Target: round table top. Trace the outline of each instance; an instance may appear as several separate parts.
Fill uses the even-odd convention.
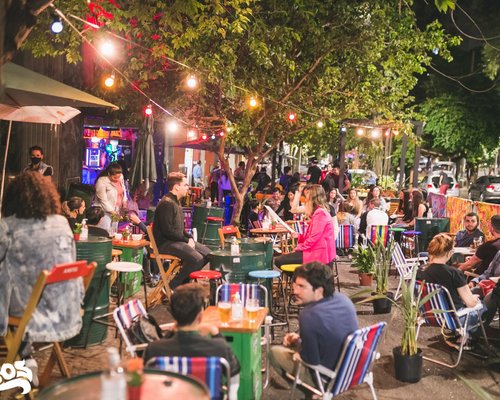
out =
[[[164,371],[150,370],[144,371],[144,381],[142,386],[141,397],[144,399],[156,399],[178,398],[184,400],[209,400],[209,393],[207,387],[199,381],[190,377]],[[101,372],[93,372],[63,380],[41,391],[37,397],[40,400],[101,400]]]
[[[467,255],[474,255],[476,250],[469,247],[454,247],[453,250],[454,253],[457,253]]]
[[[214,256],[221,257],[219,256],[228,257],[236,257],[255,256],[264,256],[264,252],[249,250],[244,250],[240,249],[240,253],[237,255],[232,255],[230,249],[218,249],[220,250],[215,250],[209,253],[209,258],[210,256]]]
[[[258,235],[259,234],[266,234],[270,235],[277,234],[287,233],[290,231],[282,227],[278,227],[274,228],[275,229],[269,228],[258,228],[250,229],[250,233]]]

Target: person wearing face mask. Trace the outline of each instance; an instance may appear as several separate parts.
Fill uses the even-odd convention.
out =
[[[29,151],[30,157],[31,162],[24,168],[23,172],[30,171],[36,171],[40,173],[44,176],[53,176],[53,167],[44,163],[43,161],[44,157],[43,149],[40,146],[36,145],[31,147],[30,147]]]

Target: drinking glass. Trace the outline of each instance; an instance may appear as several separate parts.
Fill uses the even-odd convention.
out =
[[[260,308],[259,301],[259,299],[252,298],[248,298],[246,302],[245,308],[247,312],[248,321],[251,323],[255,323],[256,321],[257,315]]]
[[[473,241],[473,248],[476,249],[478,248],[481,243],[481,238],[477,237],[479,238],[474,238]]]
[[[223,326],[227,326],[230,319],[231,308],[231,304],[228,302],[219,301],[217,305],[218,307],[219,314],[222,327]]]

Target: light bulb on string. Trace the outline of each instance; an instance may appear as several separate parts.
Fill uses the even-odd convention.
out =
[[[104,83],[104,85],[108,88],[110,88],[114,86],[115,82],[115,77],[114,73],[105,78]]]
[[[112,41],[108,40],[106,40],[100,44],[100,50],[102,54],[103,55],[107,57],[113,56],[115,53],[115,47]]]
[[[202,134],[202,140],[207,140],[207,136],[204,132],[204,134]]]
[[[225,135],[225,133],[222,129],[219,133],[220,138],[221,137],[224,137]]]
[[[363,128],[358,128],[356,131],[357,135],[359,136],[363,136],[365,132]]]
[[[177,133],[179,129],[179,125],[177,121],[175,120],[170,120],[167,124],[167,128],[168,132],[174,134],[172,133]]]
[[[252,96],[249,100],[248,103],[250,108],[254,108],[258,106],[258,102],[256,98]]]
[[[148,116],[152,116],[153,112],[152,107],[151,105],[147,105],[144,111],[145,115]]]
[[[295,113],[293,112],[289,112],[287,117],[289,122],[295,122],[297,117]]]
[[[393,133],[394,136],[398,136],[399,135],[399,131],[398,130],[394,130]]]
[[[371,133],[371,137],[374,139],[376,139],[380,138],[381,134],[380,130],[376,128],[372,129]]]
[[[385,136],[388,137],[390,136],[390,131],[391,133],[390,129],[387,129],[385,132]]]
[[[216,135],[214,134],[213,135],[212,133],[211,138],[213,141],[216,137]]]
[[[193,129],[189,129],[187,133],[187,137],[190,139],[195,139],[197,135],[196,131]]]
[[[320,129],[324,127],[324,122],[320,120],[321,121],[316,122],[318,123],[316,124],[319,129]]]
[[[187,87],[191,89],[193,89],[197,87],[198,83],[197,79],[194,75],[190,75],[187,79],[186,82]]]
[[[51,24],[51,31],[56,34],[57,34],[61,33],[64,27],[59,17],[55,15]]]

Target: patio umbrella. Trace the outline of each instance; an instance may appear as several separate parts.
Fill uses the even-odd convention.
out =
[[[118,109],[116,105],[74,88],[23,67],[9,62],[3,65],[4,91],[3,95],[0,99],[0,119],[10,121],[8,126],[6,147],[2,171],[2,177],[0,191],[0,207],[3,199],[6,165],[10,141],[12,121],[23,122],[57,124],[64,123],[81,112],[73,107],[106,107]]]
[[[132,166],[132,170],[130,176],[130,185],[132,189],[137,188],[144,181],[146,186],[146,191],[149,190],[150,182],[155,183],[157,179],[155,152],[153,138],[153,116],[147,116],[144,122],[143,128],[140,132],[140,137],[138,141]]]

